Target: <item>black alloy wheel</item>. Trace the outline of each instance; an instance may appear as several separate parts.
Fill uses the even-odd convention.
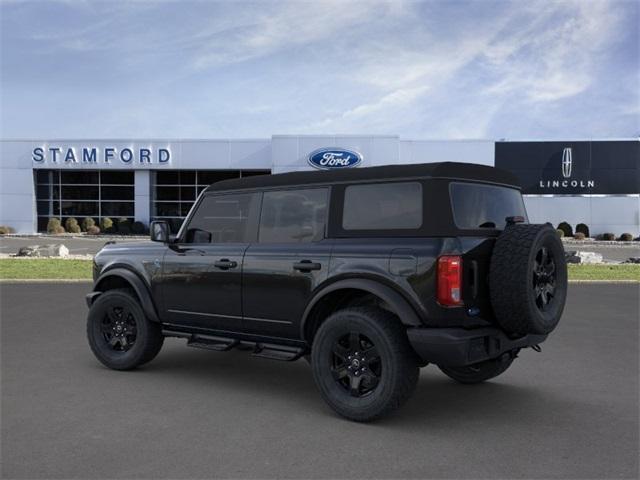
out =
[[[415,388],[419,376],[418,360],[408,341],[405,328],[395,314],[379,308],[362,306],[347,308],[333,313],[320,326],[313,339],[311,355],[311,366],[316,384],[323,398],[334,411],[351,420],[363,422],[379,418],[396,409],[408,399]]]
[[[98,360],[107,367],[118,370],[127,370],[135,368],[148,362],[156,356],[162,347],[164,339],[160,324],[152,322],[147,318],[134,292],[127,289],[113,289],[100,294],[90,307],[87,322],[87,337],[92,351]]]
[[[371,394],[379,384],[382,370],[381,356],[371,340],[360,332],[353,331],[337,339],[332,350],[333,355],[331,372],[337,383],[354,397],[361,397]]]
[[[540,310],[544,311],[554,298],[556,287],[556,267],[553,253],[543,245],[535,255],[533,270],[533,284],[535,303]]]
[[[107,343],[114,351],[125,352],[132,348],[136,341],[137,331],[135,319],[126,305],[111,306],[106,310],[105,315],[101,324],[101,329],[104,339]]]

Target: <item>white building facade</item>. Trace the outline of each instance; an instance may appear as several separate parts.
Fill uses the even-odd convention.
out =
[[[560,141],[496,142],[489,140],[438,141],[408,140],[395,136],[274,135],[269,139],[225,140],[0,140],[0,223],[26,234],[44,231],[49,218],[90,217],[98,222],[102,218],[126,218],[147,224],[154,219],[167,219],[177,228],[203,187],[220,180],[253,175],[315,169],[309,159],[311,153],[321,149],[341,149],[359,153],[361,159],[356,168],[394,164],[408,164],[453,161],[483,164],[511,170],[521,181],[531,222],[587,224],[593,235],[606,232],[640,234],[640,142],[636,139],[596,141]]]

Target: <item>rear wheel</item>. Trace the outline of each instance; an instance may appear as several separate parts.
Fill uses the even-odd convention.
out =
[[[387,414],[397,408],[407,400],[415,388],[419,374],[417,360],[408,342],[405,330],[394,315],[383,310],[369,307],[356,307],[339,311],[330,316],[320,327],[315,337],[312,348],[311,365],[315,381],[324,399],[339,414],[354,421],[369,421]]]
[[[91,306],[87,321],[87,335],[90,346],[97,359],[107,367],[118,370],[127,370],[135,368],[150,361],[159,353],[164,341],[160,326],[148,320],[133,293],[125,289],[116,289],[107,291],[99,296]]]
[[[497,359],[492,359],[475,364],[461,367],[447,367],[439,366],[439,368],[444,374],[460,383],[467,384],[474,384],[483,382],[496,377],[506,371],[513,362],[514,358],[511,354],[507,354]]]

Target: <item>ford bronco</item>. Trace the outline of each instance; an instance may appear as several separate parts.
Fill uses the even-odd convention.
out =
[[[147,363],[159,353],[165,337],[185,337],[189,346],[221,351],[237,348],[250,350],[254,356],[290,361],[303,357],[309,361],[318,390],[331,408],[348,419],[365,422],[385,415],[407,400],[416,386],[420,368],[432,363],[453,380],[471,385],[503,374],[524,347],[536,349],[556,327],[563,311],[567,290],[567,271],[562,243],[550,225],[529,224],[518,184],[511,174],[483,165],[442,163],[345,169],[319,172],[298,172],[221,181],[204,189],[176,235],[163,220],[150,223],[151,242],[107,244],[94,258],[94,288],[87,298],[89,309],[87,331],[90,346],[98,360],[111,369],[128,370]]]

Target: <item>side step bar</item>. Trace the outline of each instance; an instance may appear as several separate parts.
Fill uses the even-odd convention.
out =
[[[187,339],[187,346],[197,348],[219,351],[227,351],[233,348],[239,348],[245,350],[252,350],[252,356],[284,361],[293,361],[298,359],[307,353],[307,350],[303,348],[284,345],[257,342],[243,341],[237,339],[201,334],[193,334],[184,332],[162,329],[162,335],[169,337],[178,337]]]

